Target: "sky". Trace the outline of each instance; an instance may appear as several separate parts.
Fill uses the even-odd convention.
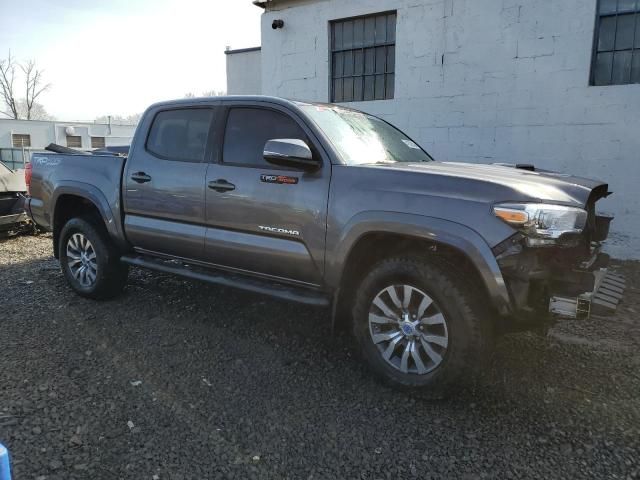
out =
[[[157,101],[183,97],[187,92],[200,93],[213,90],[226,90],[225,49],[228,45],[233,49],[260,46],[260,17],[262,10],[248,0],[0,0],[0,60],[10,52],[19,61],[33,59],[44,72],[45,79],[52,87],[39,98],[48,113],[61,120],[91,120],[104,115],[129,115],[141,112],[150,104]]]

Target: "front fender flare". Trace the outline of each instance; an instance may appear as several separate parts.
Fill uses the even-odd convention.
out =
[[[365,235],[373,233],[390,233],[443,244],[454,248],[464,254],[476,268],[487,289],[493,304],[501,314],[508,314],[511,309],[510,297],[498,263],[490,247],[477,232],[461,224],[438,218],[387,211],[370,211],[357,214],[349,220],[342,230],[342,234],[330,244],[328,238],[326,266],[326,279],[329,286],[339,288],[344,268],[350,253],[359,240]]]

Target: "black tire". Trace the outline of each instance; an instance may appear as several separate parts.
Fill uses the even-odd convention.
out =
[[[469,385],[485,359],[490,339],[490,330],[482,308],[472,301],[473,296],[463,279],[457,278],[453,270],[433,258],[414,256],[387,258],[376,264],[365,277],[357,291],[353,311],[353,330],[364,358],[377,376],[391,386],[407,389],[420,389],[424,395],[434,398],[442,398],[453,389]],[[414,371],[404,372],[383,358],[382,351],[373,339],[375,325],[370,327],[369,320],[370,309],[377,310],[372,305],[378,294],[393,285],[409,285],[427,294],[446,321],[444,327],[449,342],[441,356],[440,363],[427,373],[417,373],[417,362],[414,362]],[[394,347],[394,355],[413,339],[417,345],[421,340],[420,331],[424,328],[421,324],[414,329],[414,337],[403,338],[400,344]],[[396,328],[392,323],[389,328]]]
[[[128,266],[120,262],[120,254],[113,244],[105,228],[92,217],[71,218],[61,230],[59,241],[59,258],[62,271],[67,281],[73,290],[81,296],[97,300],[103,300],[113,298],[122,292],[126,283],[128,275]],[[82,285],[72,272],[69,263],[70,258],[67,253],[69,239],[75,234],[81,234],[90,242],[95,255],[96,270],[95,278],[90,285]]]

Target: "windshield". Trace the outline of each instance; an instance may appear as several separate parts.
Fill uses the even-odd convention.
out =
[[[308,115],[325,134],[338,152],[344,162],[349,165],[356,165],[378,163],[415,162],[425,162],[434,160],[423,150],[399,130],[379,118],[364,113],[328,105],[301,105],[301,109]]]

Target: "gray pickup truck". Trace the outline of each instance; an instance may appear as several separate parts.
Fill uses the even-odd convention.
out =
[[[127,157],[53,153],[34,155],[29,210],[37,224],[52,231],[54,252],[71,287],[80,295],[97,299],[110,298],[122,291],[131,265],[252,291],[306,304],[331,307],[332,322],[348,320],[366,361],[376,373],[396,386],[423,387],[434,394],[461,383],[474,372],[496,336],[506,332],[544,328],[560,317],[578,318],[614,311],[623,294],[624,280],[607,272],[608,257],[599,250],[608,234],[610,217],[596,215],[595,202],[609,194],[606,183],[519,165],[487,165],[438,162],[400,130],[372,115],[333,105],[296,102],[267,97],[223,97],[174,101],[152,105],[142,117]]]

